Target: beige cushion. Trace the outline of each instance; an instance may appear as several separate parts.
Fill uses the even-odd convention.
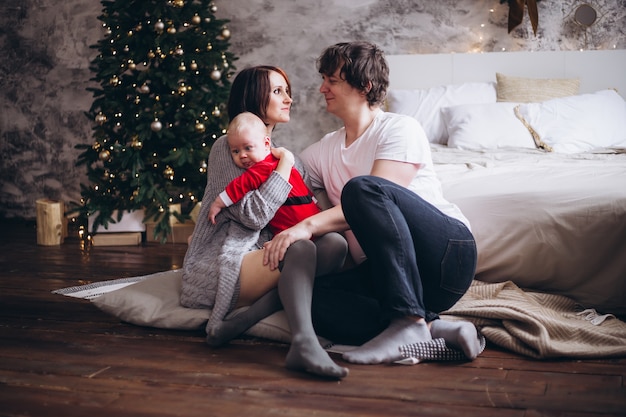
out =
[[[181,305],[179,300],[181,291],[182,269],[147,275],[144,280],[117,290],[105,293],[92,299],[92,303],[102,310],[126,322],[137,325],[167,329],[194,330],[204,328],[210,315],[211,310],[186,308]],[[290,331],[285,313],[281,310],[265,318],[246,331],[246,335],[274,340],[280,342],[289,343],[291,339]],[[239,309],[231,313],[228,317],[237,314]]]
[[[576,95],[579,93],[580,79],[549,79],[527,78],[507,76],[500,73],[496,73],[496,83],[497,102],[515,102],[520,103],[541,102],[547,100]]]
[[[181,288],[182,270],[176,270],[156,273],[139,282],[92,299],[92,303],[104,311],[124,321],[138,325],[145,326],[186,330],[201,328],[205,326],[210,314],[210,310],[200,309],[192,309],[181,306],[179,300]]]

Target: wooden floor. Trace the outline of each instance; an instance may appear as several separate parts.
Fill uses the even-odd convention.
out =
[[[389,365],[363,366],[349,365],[350,375],[343,381],[328,381],[289,371],[282,367],[287,346],[257,339],[238,340],[223,348],[211,349],[205,344],[202,332],[165,331],[126,324],[102,312],[87,301],[51,294],[52,290],[97,281],[145,274],[181,267],[186,245],[152,243],[136,247],[101,247],[81,248],[78,238],[70,238],[61,246],[37,246],[35,224],[13,222],[1,225],[0,239],[0,416],[203,416],[459,416],[527,416],[626,416],[626,359],[542,361],[531,360],[490,346],[472,363],[424,363],[414,366]]]

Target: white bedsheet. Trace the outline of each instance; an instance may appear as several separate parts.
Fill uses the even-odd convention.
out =
[[[488,282],[512,281],[523,288],[530,288],[571,297],[586,307],[617,314],[626,314],[626,153],[613,153],[603,152],[569,155],[549,153],[532,149],[506,149],[484,152],[466,151],[433,144],[433,158],[436,170],[442,182],[444,195],[459,206],[470,221],[477,243],[479,255],[476,279]]]

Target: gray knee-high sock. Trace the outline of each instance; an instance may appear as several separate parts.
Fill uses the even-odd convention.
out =
[[[246,309],[242,309],[215,326],[206,329],[207,336],[206,341],[212,347],[222,346],[241,334],[258,322],[282,308],[278,292],[275,288],[267,293]],[[316,264],[315,268],[319,273],[315,275],[322,275],[339,269],[343,264],[347,255],[347,243],[343,236],[335,232],[331,232],[316,239],[315,244],[317,249]],[[293,253],[294,258],[297,263],[299,256]],[[284,262],[281,262],[281,271],[284,267]],[[304,259],[309,254],[302,254]]]
[[[242,309],[215,326],[206,328],[206,340],[209,345],[213,347],[217,347],[227,343],[247,330],[255,324],[282,308],[277,289],[272,289],[258,300],[246,309]]]
[[[314,240],[317,251],[316,262],[316,271],[315,276],[321,276],[335,271],[341,268],[345,261],[348,251],[348,245],[346,239],[340,234],[336,232],[330,232],[323,235]]]
[[[287,316],[292,336],[291,346],[286,359],[286,366],[290,369],[304,371],[329,378],[343,378],[348,374],[348,370],[335,364],[319,343],[312,324],[311,312],[312,293],[317,260],[315,244],[309,240],[302,240],[294,243],[290,246],[285,255],[278,284],[278,290],[280,298]]]

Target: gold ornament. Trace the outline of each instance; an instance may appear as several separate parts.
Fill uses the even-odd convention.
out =
[[[201,19],[199,15],[197,14],[195,14],[192,18],[191,20],[194,25],[199,25],[201,23]]]
[[[152,59],[156,57],[156,53],[155,55],[154,51],[150,50],[148,53],[148,58]]]
[[[105,161],[109,160],[109,159],[111,155],[109,151],[105,149],[99,153],[99,158],[101,161]]]
[[[132,70],[134,70],[136,67],[136,65],[132,59],[129,59],[128,62],[128,68]]]
[[[150,89],[148,85],[147,84],[143,84],[139,89],[141,93],[146,94],[150,93]]]
[[[173,2],[174,6],[179,7],[183,7],[184,5],[184,0],[174,0]]]
[[[190,65],[191,70],[196,71],[198,68],[198,66],[195,60],[192,60],[191,64]]]
[[[107,118],[104,114],[100,112],[95,116],[95,120],[99,125],[103,125],[107,120]]]
[[[137,135],[134,135],[132,138],[131,147],[137,150],[140,150],[142,147],[143,146],[142,142]]]
[[[224,39],[226,39],[230,38],[231,34],[230,30],[226,27],[225,26],[222,30],[221,35]]]
[[[214,3],[210,3],[209,6],[209,8],[212,13],[216,13],[217,11],[217,7]]]
[[[181,63],[178,69],[180,69],[178,70],[182,72],[186,71],[186,67],[184,63],[182,61]]]
[[[188,90],[188,87],[183,83],[181,83],[178,88],[178,92],[180,95],[184,95]]]
[[[167,32],[170,34],[175,34],[177,31],[175,27],[171,26],[167,29]]]
[[[169,166],[167,166],[163,173],[165,177],[171,180],[173,180],[174,176],[174,169]]]
[[[205,125],[203,123],[199,122],[197,122],[195,126],[195,128],[196,132],[200,133],[204,133],[206,129]]]
[[[156,22],[154,27],[157,32],[161,32],[163,31],[165,27],[164,23],[160,20]]]
[[[212,115],[215,117],[219,117],[221,114],[221,112],[218,106],[215,106],[215,107],[212,112]]]
[[[119,80],[119,79],[116,74],[110,78],[109,82],[112,86],[116,86],[118,84]]]

